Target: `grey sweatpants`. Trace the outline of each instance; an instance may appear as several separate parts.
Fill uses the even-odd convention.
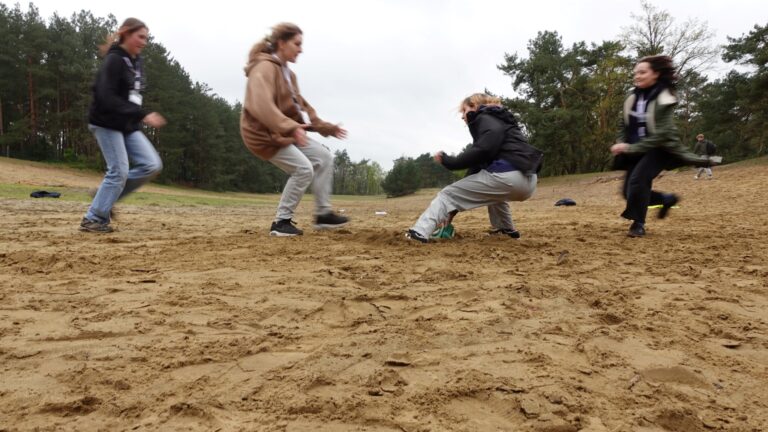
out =
[[[492,173],[482,170],[477,173],[466,177],[442,189],[427,209],[420,217],[412,229],[426,237],[430,236],[439,223],[447,219],[449,213],[455,210],[463,211],[487,205],[491,226],[495,229],[514,229],[511,213],[508,201],[525,201],[536,191],[537,175],[525,175],[518,171],[499,173]]]
[[[316,205],[315,215],[325,214],[331,211],[330,197],[332,189],[333,173],[333,156],[327,148],[310,137],[306,146],[291,145],[281,149],[269,161],[290,176],[283,190],[276,216],[276,220],[293,218],[294,212],[305,192],[311,183]]]
[[[713,176],[712,169],[709,167],[700,167],[697,172],[696,177],[697,178],[699,178],[705,171],[708,177],[712,177]]]

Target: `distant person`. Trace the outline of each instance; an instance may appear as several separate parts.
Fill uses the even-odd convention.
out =
[[[258,157],[268,161],[290,175],[282,194],[275,219],[270,228],[270,236],[293,236],[302,235],[303,231],[294,225],[294,213],[307,188],[311,185],[315,200],[315,229],[337,228],[346,224],[349,218],[333,213],[330,201],[333,177],[333,156],[325,146],[307,136],[308,131],[318,132],[323,136],[332,136],[343,140],[348,134],[341,126],[322,121],[300,92],[295,74],[288,68],[288,63],[294,63],[302,52],[303,34],[298,26],[288,23],[281,23],[272,28],[271,34],[252,46],[245,69],[247,84],[240,122],[241,134],[247,148]]]
[[[689,152],[681,143],[674,120],[674,109],[678,102],[675,93],[677,78],[671,57],[660,55],[641,58],[636,64],[634,70],[634,89],[624,103],[622,130],[616,144],[610,146],[614,157],[614,168],[626,171],[623,188],[623,194],[626,199],[626,207],[621,216],[633,221],[627,234],[631,237],[641,237],[645,235],[646,216],[649,205],[662,205],[657,217],[664,219],[669,211],[681,199],[676,195],[652,190],[652,182],[662,171],[676,168],[685,165],[707,166],[710,162],[705,158]]]
[[[115,203],[158,175],[162,169],[162,161],[152,144],[141,131],[142,123],[158,129],[166,124],[166,120],[157,112],[148,112],[142,108],[145,75],[141,53],[148,41],[148,28],[143,22],[135,18],[128,18],[101,48],[105,56],[98,71],[93,88],[93,99],[89,113],[89,128],[96,138],[107,166],[105,177],[97,191],[90,207],[79,225],[82,231],[104,233],[113,231],[110,221],[112,209]]]
[[[434,160],[450,170],[467,169],[466,177],[442,189],[406,235],[410,239],[424,243],[428,242],[433,231],[442,223],[449,223],[456,213],[483,206],[487,207],[493,234],[504,234],[517,239],[521,236],[514,226],[508,201],[524,201],[533,195],[537,184],[537,174],[541,168],[543,152],[529,145],[512,113],[502,106],[499,98],[478,92],[466,98],[460,103],[460,111],[473,139],[473,144],[458,156],[450,156],[441,151],[435,153]]]
[[[716,155],[716,145],[710,141],[705,139],[704,135],[700,133],[696,136],[697,140],[694,147],[694,153],[701,156],[705,156],[709,158]],[[699,167],[695,179],[699,179],[702,173],[706,172],[708,179],[712,179],[713,175],[711,167],[705,166],[707,167]]]

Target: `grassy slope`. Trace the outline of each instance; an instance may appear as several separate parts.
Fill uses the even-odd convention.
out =
[[[279,195],[269,194],[255,194],[236,192],[216,192],[173,186],[152,184],[151,191],[140,191],[125,199],[126,204],[161,206],[197,206],[201,205],[218,206],[249,206],[274,205],[279,199]],[[30,199],[29,194],[36,190],[56,191],[62,194],[61,201],[90,202],[91,198],[88,191],[81,187],[72,187],[64,185],[44,186],[24,184],[23,179],[18,183],[0,183],[0,199]],[[50,178],[55,180],[58,172],[76,172],[91,175],[91,171],[63,167],[59,164],[51,164],[4,158],[2,162],[16,168],[32,167],[50,169]],[[540,182],[540,187],[553,186],[570,183],[589,182],[597,177],[616,174],[602,172],[571,175],[567,176],[542,178]],[[364,201],[376,201],[385,200],[384,196],[341,196],[335,195],[333,200],[338,203]],[[761,157],[723,166],[718,169],[729,169],[745,166],[768,165],[768,157]],[[417,195],[432,195],[436,190],[427,189],[418,191]],[[98,174],[93,174],[95,187],[98,182]]]

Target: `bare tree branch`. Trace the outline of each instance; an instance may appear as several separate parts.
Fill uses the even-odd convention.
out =
[[[694,73],[701,73],[711,68],[720,54],[721,48],[714,43],[715,32],[711,30],[706,22],[693,18],[689,18],[682,24],[676,24],[674,18],[665,10],[660,9],[648,1],[642,0],[640,14],[630,13],[631,18],[635,21],[632,25],[623,28],[620,37],[628,50],[638,57],[650,55],[666,54],[672,57],[678,67],[678,73],[682,79]]]

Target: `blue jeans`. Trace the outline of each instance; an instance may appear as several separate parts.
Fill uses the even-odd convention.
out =
[[[116,202],[159,174],[162,169],[162,162],[159,155],[151,143],[141,131],[126,133],[111,129],[89,125],[89,129],[95,136],[107,165],[107,170],[104,178],[85,217],[90,220],[108,224],[110,220],[110,211]],[[134,166],[129,169],[129,160]]]

